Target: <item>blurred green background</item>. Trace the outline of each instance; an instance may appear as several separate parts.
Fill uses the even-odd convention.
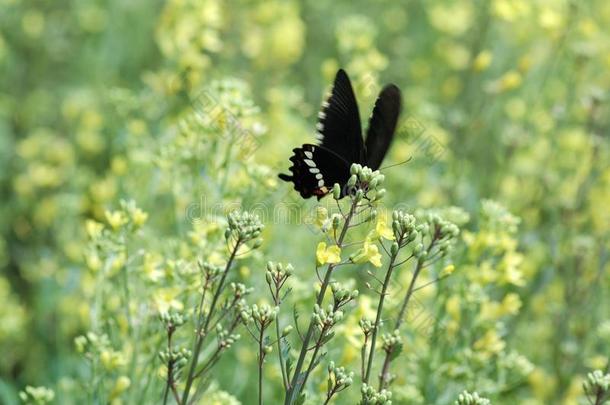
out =
[[[445,346],[422,346],[416,354],[430,369],[422,369],[416,358],[406,357],[413,373],[398,390],[396,403],[448,403],[458,387],[483,390],[497,403],[582,404],[581,380],[589,369],[607,367],[610,346],[609,279],[610,219],[610,74],[610,3],[604,0],[312,1],[275,0],[65,1],[0,0],[0,340],[0,403],[13,403],[26,384],[53,387],[57,403],[79,403],[74,393],[88,373],[72,342],[77,335],[96,328],[95,318],[114,319],[111,293],[101,314],[92,310],[101,260],[90,249],[85,224],[87,218],[106,223],[105,210],[118,208],[120,199],[134,199],[150,216],[136,244],[142,253],[135,266],[162,268],[165,275],[135,293],[144,302],[171,302],[179,293],[171,289],[170,269],[206,250],[205,205],[218,203],[267,204],[289,201],[301,204],[288,185],[276,183],[274,174],[287,168],[291,147],[312,139],[318,106],[339,66],[350,74],[365,119],[382,84],[394,82],[403,90],[402,125],[386,165],[413,157],[411,163],[387,170],[388,207],[443,209],[462,215],[463,241],[452,282],[422,297],[436,314]],[[293,262],[306,287],[315,279],[308,273],[317,237],[305,225],[274,223],[268,216],[263,256],[240,268],[240,277],[261,283],[256,264],[269,259]],[[246,403],[254,382],[228,361],[219,363],[220,387]],[[216,126],[203,130],[196,125],[202,93],[230,106],[231,116],[215,115]],[[225,136],[227,119],[236,118],[252,143]],[[238,357],[254,372],[250,341],[235,349]],[[515,381],[505,378],[515,367],[521,370]],[[133,397],[115,399],[135,404]],[[308,298],[305,286],[297,297]]]

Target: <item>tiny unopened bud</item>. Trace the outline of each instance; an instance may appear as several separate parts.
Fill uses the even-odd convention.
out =
[[[339,200],[341,196],[341,188],[339,184],[337,183],[335,183],[333,187],[333,197],[335,200]]]
[[[292,325],[288,325],[282,330],[281,335],[283,337],[284,337],[290,334],[293,329]]]
[[[394,242],[391,246],[391,253],[394,257],[398,252],[399,248],[399,246],[397,242]]]

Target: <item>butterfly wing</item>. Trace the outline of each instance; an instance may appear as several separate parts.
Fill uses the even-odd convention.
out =
[[[381,92],[376,101],[370,120],[365,143],[366,151],[366,165],[374,170],[379,168],[388,150],[394,136],[401,107],[401,94],[399,88],[394,85],[387,85]]]
[[[364,149],[360,119],[357,103],[348,74],[341,68],[336,75],[330,97],[322,104],[322,108],[318,115],[318,122],[316,126],[319,145],[335,153],[350,163],[364,163]]]
[[[298,148],[293,149],[293,154],[290,159],[293,164],[289,169],[293,175],[279,174],[280,179],[294,183],[294,189],[298,191],[303,198],[308,198],[315,195],[319,200],[331,191],[335,183],[344,185],[350,177],[350,164],[339,155],[323,146],[309,144],[305,144]]]

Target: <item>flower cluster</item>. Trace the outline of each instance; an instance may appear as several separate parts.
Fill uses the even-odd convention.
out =
[[[606,400],[610,398],[610,373],[603,374],[605,373],[600,370],[595,370],[595,371],[588,373],[586,379],[583,383],[583,389],[590,402],[596,404],[603,404]]]
[[[264,227],[259,218],[255,215],[248,212],[233,211],[228,216],[228,227],[225,232],[225,239],[228,241],[233,240],[239,243],[243,243],[255,240],[253,248],[258,248],[262,241],[258,239]]]
[[[393,394],[389,391],[384,389],[379,392],[369,385],[363,383],[361,390],[362,396],[362,400],[359,405],[391,405],[392,403],[391,399]]]
[[[488,399],[479,396],[477,392],[470,393],[465,391],[459,395],[457,400],[455,401],[455,405],[491,405],[491,403]]]
[[[354,372],[347,372],[344,367],[337,367],[332,360],[327,367],[328,375],[327,384],[326,401],[328,402],[335,395],[348,388],[353,382]]]

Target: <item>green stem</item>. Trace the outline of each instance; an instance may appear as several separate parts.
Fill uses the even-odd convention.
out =
[[[414,287],[419,274],[421,272],[425,259],[418,259],[413,276],[411,280],[406,294],[401,306],[394,328],[395,331],[400,328],[403,322],[404,315],[409,302],[412,296],[414,291]],[[381,373],[379,377],[379,390],[383,389],[387,381],[387,375],[389,370],[390,360],[390,353],[386,353],[383,364]]]
[[[261,405],[263,404],[263,393],[262,380],[264,356],[265,355],[263,346],[264,334],[265,326],[263,322],[260,327],[259,344],[258,381],[258,404]]]
[[[369,351],[368,362],[365,373],[363,377],[363,383],[368,384],[373,363],[375,352],[376,341],[378,330],[380,325],[384,302],[390,282],[394,267],[394,263],[397,257],[398,252],[392,255],[388,266],[379,299],[375,322],[371,338],[371,343]],[[399,240],[397,245],[401,245],[402,240]]]
[[[185,387],[182,398],[182,405],[187,405],[190,391],[194,380],[197,361],[202,348],[203,343],[207,334],[211,319],[224,285],[226,278],[234,260],[238,249],[241,243],[241,239],[238,239],[232,251],[229,259],[223,272],[221,279],[213,297],[203,328],[198,328],[196,338],[195,350],[193,351],[193,355]]]
[[[281,340],[282,339],[280,329],[279,320],[279,316],[276,320],[275,324],[276,328],[277,343],[278,349],[278,357],[280,365],[280,367],[282,375],[282,380],[285,391],[286,390],[288,386],[287,376],[286,373],[282,351]],[[278,303],[275,304],[278,305]]]
[[[310,319],[309,326],[301,348],[300,354],[288,389],[284,404],[287,405],[291,405],[301,391],[304,384],[302,384],[297,388],[301,371],[303,367],[306,355],[307,355],[309,343],[312,337],[315,326],[313,319]],[[330,283],[332,273],[335,266],[334,264],[329,264],[317,298],[316,303],[319,307],[322,304],[328,284]],[[341,249],[344,238],[349,227],[350,222],[353,216],[358,203],[354,200],[347,216],[340,235],[336,245]],[[302,379],[306,381],[306,376]]]
[[[169,331],[168,332],[168,342],[167,347],[168,353],[170,357],[168,365],[167,376],[166,384],[163,397],[163,405],[166,405],[168,400],[170,387],[172,384],[173,365],[173,361],[171,358],[171,346],[172,334],[171,330]]]

